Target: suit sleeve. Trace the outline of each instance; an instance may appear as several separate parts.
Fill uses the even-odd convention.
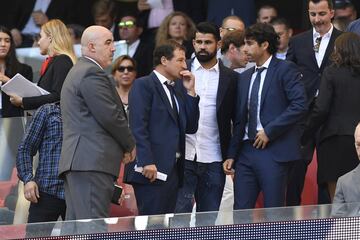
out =
[[[289,103],[288,107],[277,117],[272,121],[267,124],[264,128],[265,132],[271,141],[272,141],[284,133],[303,117],[307,110],[305,89],[303,84],[301,80],[302,75],[297,69],[295,64],[291,63],[282,66],[283,75],[282,82],[283,89]]]
[[[242,123],[244,118],[244,116],[248,116],[243,112],[241,110],[241,96],[242,98],[241,89],[241,79],[242,75],[240,73],[238,76],[237,85],[236,90],[237,88],[236,100],[234,113],[233,122],[233,134],[231,138],[228,151],[227,158],[236,159],[238,154],[243,135],[243,127]]]
[[[308,121],[301,140],[302,144],[305,144],[308,140],[312,138],[321,125],[325,122],[329,113],[334,93],[334,88],[331,74],[328,67],[324,72],[322,79],[318,97],[316,100],[315,104]]]
[[[199,96],[194,97],[189,95],[187,91],[183,85],[182,80],[177,80],[176,83],[176,89],[181,93],[181,97],[184,99],[186,116],[186,128],[185,133],[188,134],[193,134],[197,132],[198,126],[198,120],[200,115],[199,110],[198,104],[200,100]]]
[[[80,92],[84,99],[91,113],[100,126],[104,129],[115,139],[125,152],[130,152],[134,148],[135,142],[128,126],[126,115],[119,99],[111,83],[111,81],[104,72],[91,72],[81,81],[80,88]]]
[[[295,46],[294,46],[295,44],[293,39],[292,38],[289,42],[289,46],[286,56],[286,60],[291,61],[295,63],[297,63],[297,61],[295,53]]]
[[[348,210],[347,206],[343,192],[341,177],[337,182],[334,198],[332,203],[331,216],[334,217],[343,217],[347,216],[348,212]]]
[[[153,155],[150,141],[149,124],[152,100],[152,89],[148,86],[147,81],[151,81],[147,78],[142,78],[134,81],[134,82],[129,95],[129,113],[130,127],[133,133],[136,140],[137,152],[137,166],[141,167],[152,164],[156,163]]]

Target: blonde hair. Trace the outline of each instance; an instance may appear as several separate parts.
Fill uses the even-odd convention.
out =
[[[53,19],[42,25],[41,29],[43,30],[43,31],[47,36],[51,37],[51,43],[49,46],[48,52],[52,53],[55,55],[64,54],[70,57],[70,58],[74,64],[76,63],[77,59],[77,58],[74,52],[72,39],[71,38],[69,31],[66,26],[61,20],[57,19]]]
[[[186,35],[184,40],[191,40],[194,36],[196,30],[194,22],[184,13],[183,12],[175,11],[168,15],[163,21],[159,27],[157,31],[156,38],[155,37],[156,46],[158,46],[162,45],[167,42],[167,40],[171,39],[171,37],[169,34],[169,28],[170,22],[174,16],[181,16],[185,19],[186,23]]]

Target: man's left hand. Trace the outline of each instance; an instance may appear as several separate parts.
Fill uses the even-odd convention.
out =
[[[264,149],[267,145],[269,141],[269,139],[266,134],[264,130],[265,129],[262,129],[258,131],[255,137],[255,141],[253,145],[255,148],[260,149]]]

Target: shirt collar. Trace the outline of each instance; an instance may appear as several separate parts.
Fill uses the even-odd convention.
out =
[[[269,66],[273,56],[272,54],[265,62],[263,65],[259,66],[255,66],[255,70],[259,68],[263,67],[267,69],[268,69]]]
[[[97,65],[103,70],[104,70],[98,62],[90,57],[86,56],[83,56],[93,62]]]
[[[196,57],[195,57],[193,62],[193,66],[194,70],[204,69]],[[205,69],[209,71],[214,70],[215,72],[219,72],[219,62],[217,59],[217,63],[211,68],[209,69]]]
[[[154,70],[153,71],[161,83],[161,84],[165,84],[163,83],[168,82],[169,85],[173,85],[174,83],[175,82],[168,79],[160,73],[158,71]]]
[[[333,26],[331,23],[331,26],[328,32],[323,35],[322,38],[330,38],[331,35],[333,31]],[[313,28],[313,36],[314,42],[318,37],[322,37],[320,35],[320,33],[316,32],[315,28]]]

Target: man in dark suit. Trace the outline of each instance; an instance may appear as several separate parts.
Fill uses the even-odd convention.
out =
[[[332,26],[331,20],[334,15],[333,4],[331,0],[308,0],[309,14],[309,18],[313,28],[305,32],[295,36],[290,40],[287,55],[287,59],[297,64],[303,76],[302,80],[305,86],[307,97],[307,102],[310,112],[318,91],[320,84],[321,76],[326,66],[330,65],[331,62],[329,58],[334,48],[334,40],[342,33]],[[289,177],[289,184],[287,194],[287,205],[300,205],[301,201],[301,195],[308,164],[312,161],[315,145],[315,139],[302,148],[302,160],[295,163]],[[319,203],[329,203],[329,199],[325,196],[319,195]],[[305,124],[305,120],[302,122]]]
[[[66,220],[105,218],[109,216],[110,204],[114,189],[114,182],[119,173],[121,158],[126,163],[134,159],[135,151],[135,141],[130,131],[123,106],[111,80],[103,69],[111,65],[114,48],[112,33],[106,28],[99,26],[91,26],[84,31],[81,41],[83,55],[70,71],[65,80],[61,93],[61,110],[63,118],[63,142],[59,167],[59,175],[64,178],[65,199],[67,207],[66,214]]]
[[[185,149],[185,133],[196,133],[199,114],[198,104],[199,98],[195,92],[193,74],[187,70],[184,47],[174,41],[170,41],[165,44],[157,47],[154,51],[154,61],[155,69],[150,75],[135,80],[129,95],[129,111],[130,127],[135,137],[137,146],[137,157],[133,171],[129,175],[129,179],[133,186],[140,215],[166,214],[174,212],[178,189],[183,180]],[[167,178],[160,178],[165,174]]]
[[[306,97],[304,87],[301,81],[301,74],[293,63],[277,59],[275,56],[278,44],[278,37],[271,25],[259,23],[247,29],[245,33],[245,50],[251,61],[256,62],[256,67],[250,69],[241,74],[237,92],[236,118],[234,124],[233,136],[228,153],[229,158],[224,162],[223,167],[226,174],[235,174],[234,183],[234,209],[240,209],[253,208],[260,191],[264,193],[264,207],[280,207],[285,205],[285,196],[288,170],[291,163],[300,159],[300,133],[296,124],[306,111]]]
[[[233,118],[236,88],[236,84],[239,74],[224,66],[221,61],[217,59],[217,48],[220,44],[220,35],[219,28],[214,24],[207,22],[202,22],[197,25],[197,29],[193,43],[196,57],[189,62],[188,67],[195,76],[196,80],[195,89],[200,98],[199,108],[200,112],[199,127],[196,134],[188,134],[186,137],[186,147],[184,181],[184,186],[180,189],[177,201],[175,213],[184,213],[192,211],[193,199],[195,197],[197,212],[218,211],[223,193],[225,178],[222,168],[222,163],[225,159],[231,136],[231,121]]]
[[[151,72],[153,68],[152,61],[153,50],[154,48],[152,44],[145,41],[139,38],[143,31],[142,23],[138,20],[136,16],[132,15],[124,15],[120,20],[118,24],[119,34],[121,40],[126,40],[128,45],[128,55],[135,59],[138,67],[137,72],[137,78],[147,75]]]

